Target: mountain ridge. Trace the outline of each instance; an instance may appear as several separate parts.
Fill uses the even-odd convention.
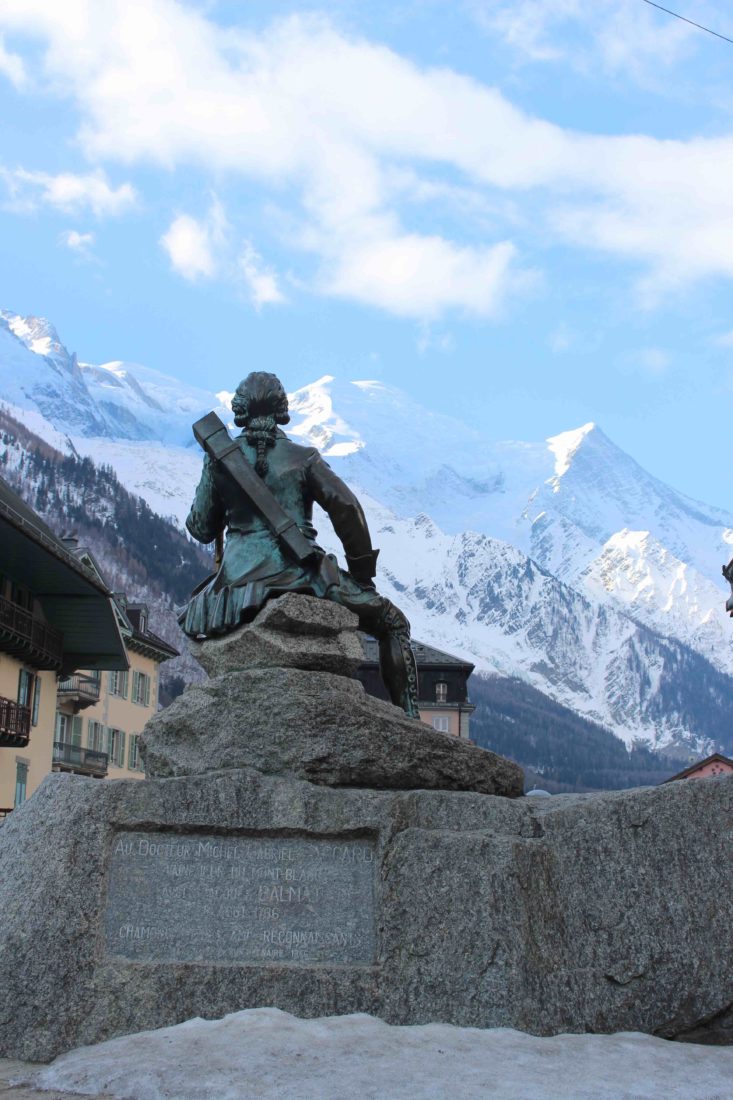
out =
[[[630,745],[640,736],[653,746],[711,747],[723,724],[706,709],[704,690],[722,706],[733,676],[733,636],[727,631],[718,568],[732,554],[733,515],[689,499],[645,472],[593,423],[557,434],[542,443],[494,442],[450,416],[422,409],[403,392],[375,380],[344,382],[326,375],[291,395],[291,437],[317,447],[363,499],[376,545],[382,545],[380,585],[411,616],[415,632],[473,660],[482,671],[518,676],[588,718],[610,727]],[[113,360],[95,368],[61,351],[37,319],[24,324],[5,311],[0,322],[35,364],[25,388],[14,386],[0,343],[0,393],[16,416],[46,416],[52,432],[68,431],[68,447],[111,465],[124,485],[182,526],[202,466],[190,436],[191,421],[214,406],[230,420],[226,396],[187,386],[148,368]],[[84,383],[90,417],[67,423],[52,395],[63,365]],[[323,513],[316,520],[326,549],[341,551]],[[677,692],[672,683],[680,674],[686,680]]]

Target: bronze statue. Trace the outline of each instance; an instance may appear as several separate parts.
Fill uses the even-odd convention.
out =
[[[235,423],[244,430],[234,441],[214,413],[194,424],[194,433],[206,451],[202,474],[186,525],[193,538],[203,543],[221,542],[224,530],[227,538],[217,557],[217,572],[196,589],[180,620],[186,634],[196,639],[224,634],[253,619],[268,598],[293,591],[333,600],[357,614],[360,628],[378,639],[381,671],[391,699],[411,717],[418,717],[416,664],[410,645],[410,625],[402,611],[375,590],[374,580],[378,551],[373,549],[364,513],[357,498],[323,459],[316,448],[295,445],[278,426],[289,422],[287,394],[275,374],[255,371],[240,383],[232,401]],[[348,572],[340,569],[334,556],[325,553],[317,544],[312,519],[314,501],[326,511],[343,546]]]

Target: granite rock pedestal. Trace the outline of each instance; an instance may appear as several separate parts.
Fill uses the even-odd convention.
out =
[[[224,768],[251,768],[262,774],[304,779],[320,785],[382,789],[423,789],[468,790],[517,798],[523,791],[523,770],[510,760],[406,717],[401,709],[367,694],[359,681],[353,678],[364,658],[357,633],[357,617],[338,604],[292,593],[267,604],[252,624],[222,638],[193,643],[192,650],[211,678],[191,688],[147,723],[140,745],[148,778],[201,774]]]
[[[475,1027],[511,1027],[541,1035],[636,1030],[670,1038],[729,1043],[733,1035],[733,866],[730,856],[733,778],[679,781],[658,787],[590,796],[516,797],[521,774],[514,764],[440,734],[365,696],[353,677],[353,626],[342,609],[294,603],[289,596],[241,635],[212,644],[205,657],[214,676],[151,721],[145,732],[147,780],[102,781],[54,774],[0,828],[0,1056],[43,1062],[73,1047],[196,1017],[215,1018],[245,1008],[273,1006],[304,1017],[366,1012],[400,1025],[442,1022]],[[307,621],[311,609],[322,625],[302,632],[294,653],[286,639],[252,640],[291,618]],[[313,670],[295,663],[310,646],[329,664]]]

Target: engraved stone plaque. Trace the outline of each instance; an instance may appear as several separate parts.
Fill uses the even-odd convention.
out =
[[[237,836],[132,831],[115,833],[111,849],[105,929],[107,955],[131,961],[155,962],[372,964],[375,954],[374,878],[375,846],[373,838]]]

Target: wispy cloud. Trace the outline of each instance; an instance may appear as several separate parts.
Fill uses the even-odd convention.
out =
[[[22,168],[9,169],[0,167],[0,178],[4,181],[13,207],[19,210],[33,210],[43,204],[67,213],[74,213],[89,210],[98,217],[120,214],[136,203],[136,193],[131,183],[124,183],[116,187],[110,185],[104,173],[100,171],[87,174],[59,173],[55,175],[38,171],[29,171]]]
[[[264,305],[280,304],[284,302],[285,298],[279,287],[275,273],[264,265],[262,258],[249,241],[246,241],[238,261],[238,266],[252,302],[258,310]]]
[[[276,22],[260,35],[222,29],[198,10],[172,0],[147,0],[146,4],[68,0],[62,7],[43,0],[6,0],[0,10],[0,29],[40,36],[44,41],[43,70],[32,76],[75,98],[82,120],[77,138],[92,161],[200,169],[216,178],[240,178],[287,197],[293,229],[283,247],[316,258],[310,284],[317,292],[360,302],[405,317],[432,320],[451,310],[495,318],[506,300],[525,286],[529,267],[521,239],[592,248],[630,262],[641,272],[640,285],[649,300],[707,276],[733,277],[733,220],[729,183],[733,161],[733,135],[675,141],[573,132],[520,110],[496,89],[450,70],[421,67],[385,46],[342,33],[324,19],[294,17]],[[584,20],[590,11],[604,19],[603,49],[623,67],[624,30],[620,22],[614,39],[614,13],[645,20],[627,0],[539,0],[482,4],[484,19],[505,20],[505,36],[524,37],[540,52],[559,49],[554,33],[563,19]],[[190,280],[212,278],[221,264],[208,221],[179,213],[162,239],[174,268]],[[282,292],[272,271],[245,250],[237,268],[256,304],[275,300]],[[428,233],[420,231],[416,205],[462,203],[463,233],[447,222]],[[40,174],[23,182],[50,203],[92,201]],[[665,26],[649,37],[647,51],[687,49],[687,31]],[[132,201],[97,175],[70,179],[98,180],[97,210]]]
[[[576,335],[564,324],[560,324],[549,334],[548,343],[551,351],[555,354],[561,354],[572,349],[576,342]]]
[[[76,254],[81,258],[85,260],[92,259],[95,240],[95,234],[91,232],[80,232],[74,229],[63,231],[60,237],[60,243]]]
[[[249,299],[258,311],[265,305],[279,304],[285,301],[275,273],[265,262],[250,240],[246,240],[239,246],[236,233],[230,224],[223,206],[217,197],[213,197],[206,215],[198,219],[188,214],[180,214],[175,217],[160,242],[175,272],[191,282],[216,278],[242,284]]]
[[[652,375],[660,375],[666,372],[671,362],[671,358],[669,353],[657,347],[648,347],[639,350],[633,357],[634,362],[645,371]]]
[[[28,80],[25,66],[21,57],[17,54],[12,53],[7,50],[5,46],[3,37],[0,34],[0,75],[9,80],[16,88],[20,89],[27,84]]]
[[[694,53],[699,43],[699,32],[689,25],[643,5],[640,0],[536,0],[472,0],[470,8],[479,25],[492,35],[498,35],[522,59],[534,62],[559,62],[583,73],[597,68],[645,83],[655,83],[682,60]],[[688,0],[687,13],[695,12],[692,18],[716,18],[709,5],[698,0]]]

